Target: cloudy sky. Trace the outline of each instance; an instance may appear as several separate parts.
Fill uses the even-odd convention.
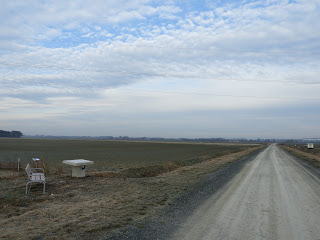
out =
[[[268,0],[264,1],[198,0],[183,1],[179,0],[156,1],[150,0],[52,0],[48,1],[2,0],[0,11],[0,130],[19,130],[26,134],[63,135],[176,137],[201,137],[294,138],[320,137],[320,0],[300,0],[294,1]]]

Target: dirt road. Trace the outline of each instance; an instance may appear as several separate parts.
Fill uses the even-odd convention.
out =
[[[276,145],[271,145],[262,152],[252,161],[248,162],[242,170],[226,185],[216,193],[209,198],[188,217],[176,232],[172,235],[173,240],[228,239],[320,239],[320,185],[319,172],[316,170],[311,170],[299,161],[297,161]]]

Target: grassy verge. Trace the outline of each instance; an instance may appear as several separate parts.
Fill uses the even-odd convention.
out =
[[[313,149],[309,149],[307,148],[303,145],[287,145],[281,144],[280,147],[301,159],[305,160],[305,161],[314,166],[318,168],[320,168],[320,147],[317,147]]]

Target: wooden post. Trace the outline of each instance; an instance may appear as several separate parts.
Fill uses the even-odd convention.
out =
[[[20,158],[18,158],[18,173],[20,169]]]

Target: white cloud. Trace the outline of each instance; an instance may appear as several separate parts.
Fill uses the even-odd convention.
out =
[[[1,110],[11,113],[5,117],[12,120],[17,117],[21,108],[30,110],[29,118],[44,118],[49,114],[62,122],[61,113],[78,114],[85,116],[92,111],[102,118],[108,113],[112,115],[130,113],[131,117],[158,113],[168,114],[188,112],[255,110],[254,109],[282,106],[294,106],[298,102],[293,98],[318,98],[320,84],[318,71],[320,46],[320,32],[316,31],[320,26],[320,7],[318,1],[303,1],[293,4],[275,1],[248,3],[218,4],[202,11],[187,12],[183,6],[174,1],[168,1],[162,4],[149,1],[88,1],[66,2],[61,0],[44,3],[36,1],[5,1],[0,11],[0,50],[1,54],[0,67],[0,96],[4,103]],[[175,94],[165,92],[211,93],[211,95]],[[116,90],[120,88],[152,91],[147,92]],[[44,105],[34,106],[42,101]],[[245,99],[241,96],[253,96]],[[81,110],[75,105],[82,105]],[[274,99],[260,98],[266,96]]]

